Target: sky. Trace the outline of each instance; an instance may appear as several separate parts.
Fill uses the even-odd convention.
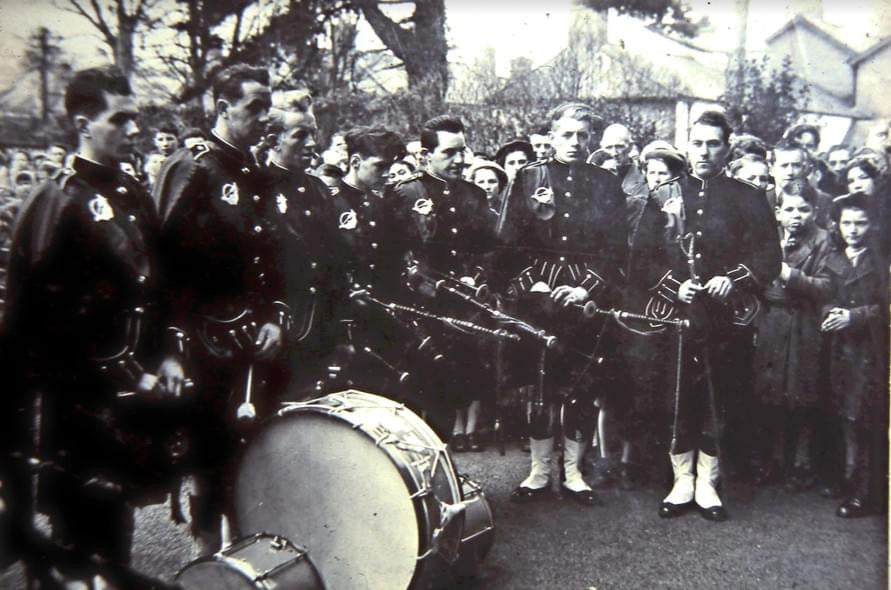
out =
[[[495,48],[497,73],[506,74],[511,59],[520,56],[529,57],[536,65],[546,62],[565,45],[571,10],[571,0],[446,0],[449,37],[453,49],[449,56],[452,61],[470,63],[488,47]],[[64,37],[63,48],[68,55],[74,57],[76,67],[85,67],[104,63],[106,59],[99,51],[102,44],[86,21],[54,6],[53,0],[0,0],[0,89],[14,81],[28,33],[43,24]],[[765,38],[783,24],[792,12],[822,10],[824,19],[849,31],[855,36],[891,34],[891,3],[887,0],[749,0],[748,46],[753,52],[763,48]],[[686,0],[696,13],[708,16],[712,26],[695,42],[711,49],[731,51],[737,40],[737,0]],[[373,45],[378,42],[369,29],[359,38],[362,43]],[[54,0],[58,4],[65,4],[67,0]]]

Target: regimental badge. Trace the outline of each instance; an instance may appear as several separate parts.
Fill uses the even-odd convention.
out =
[[[352,209],[343,213],[339,217],[339,229],[348,230],[352,230],[356,228],[358,223],[357,218],[357,213]]]
[[[108,200],[103,196],[99,194],[95,194],[94,198],[89,201],[88,206],[89,210],[93,217],[94,222],[98,222],[112,220],[114,217],[114,212]]]
[[[412,210],[417,214],[426,216],[431,214],[433,209],[433,203],[431,199],[419,198],[414,204]]]
[[[280,192],[276,197],[276,203],[279,210],[281,214],[286,214],[288,207],[288,203],[286,197]]]
[[[531,195],[531,199],[541,205],[550,205],[554,203],[554,194],[552,189],[547,186],[541,186],[535,190],[535,192]]]
[[[223,185],[221,193],[221,200],[229,204],[234,206],[238,204],[239,200],[239,194],[237,185],[234,183],[229,183],[224,185]]]

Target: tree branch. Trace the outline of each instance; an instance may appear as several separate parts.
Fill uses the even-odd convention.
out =
[[[77,0],[68,0],[69,4],[75,7],[75,9],[61,7],[67,11],[76,14],[84,18],[103,35],[105,41],[113,46],[116,40],[116,38],[105,21],[102,15],[101,8],[97,5],[96,0],[91,0],[91,4],[97,13],[95,18],[88,13],[84,7],[79,4]]]

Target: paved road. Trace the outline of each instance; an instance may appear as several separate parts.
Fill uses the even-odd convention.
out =
[[[496,515],[497,536],[495,546],[475,579],[468,580],[459,587],[469,590],[579,589],[615,590],[648,588],[693,590],[702,589],[869,589],[887,588],[887,521],[877,516],[847,522],[834,516],[835,503],[812,494],[788,494],[779,487],[755,490],[740,484],[729,489],[730,522],[710,524],[695,513],[670,521],[661,520],[654,514],[664,491],[650,488],[629,492],[610,490],[600,493],[605,505],[588,509],[556,497],[518,508],[507,501],[510,490],[524,475],[529,456],[513,448],[502,458],[493,449],[480,454],[461,454],[454,457],[460,470],[483,484]],[[191,546],[184,529],[168,523],[166,505],[139,510],[134,559],[137,569],[167,578],[190,560]],[[0,589],[22,588],[20,572],[15,566],[0,576]]]

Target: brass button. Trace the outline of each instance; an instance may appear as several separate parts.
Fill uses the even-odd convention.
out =
[[[696,211],[697,215],[703,215],[704,211],[701,209],[699,209]]]
[[[370,265],[369,263],[369,268],[370,270],[374,270],[375,268],[375,264],[371,263]]]
[[[309,289],[310,294],[316,294],[317,290],[316,287],[311,286]]]
[[[253,199],[254,202],[259,202],[260,200],[260,196],[258,195],[253,195],[252,199]]]
[[[457,212],[456,211],[455,207],[450,207],[449,210],[449,212],[453,213]]]
[[[451,250],[450,253],[452,256],[456,256],[457,254],[456,250]]]
[[[250,171],[251,170],[247,167],[243,167],[241,170],[242,173],[244,174],[248,174]]]
[[[121,186],[120,186],[115,190],[120,194],[125,194],[127,193],[127,189],[125,187]]]
[[[563,214],[564,218],[569,218],[570,216],[571,215],[567,212],[566,212]]]
[[[376,222],[373,220],[372,220],[368,222],[368,223],[370,227],[374,227],[376,226]]]
[[[702,233],[701,231],[697,231],[696,234],[697,237],[702,237]]]
[[[255,225],[253,229],[255,233],[261,233],[262,229],[263,228],[259,225]]]
[[[559,260],[561,263],[565,262],[565,257],[561,256],[560,258],[559,256]]]
[[[376,242],[372,242],[371,247],[374,249],[378,248],[378,244]]]
[[[569,175],[568,177],[567,175],[566,181],[568,182],[572,182],[573,179],[571,175]]]
[[[311,216],[311,210],[307,209],[306,211],[305,209],[305,216]]]
[[[306,189],[302,186],[301,186],[299,187],[298,187],[297,191],[301,193],[304,193]]]
[[[563,194],[566,195],[564,196],[568,198],[572,196],[570,191],[567,191]]]
[[[699,197],[705,197],[705,195],[704,191],[700,191],[698,194]]]
[[[457,234],[458,232],[458,228],[454,227],[450,229],[453,234]]]
[[[311,269],[317,269],[318,265],[318,263],[314,261],[312,261],[310,267],[311,265]]]
[[[259,256],[255,256],[253,259],[254,264],[259,264],[261,261],[261,257]]]
[[[701,259],[702,256],[701,253],[696,253],[695,255],[695,259]]]
[[[561,236],[561,240],[563,241],[567,241],[567,236],[563,235],[565,236]]]
[[[136,216],[132,214],[129,214],[127,218],[129,222],[133,223],[134,222],[136,221]]]

